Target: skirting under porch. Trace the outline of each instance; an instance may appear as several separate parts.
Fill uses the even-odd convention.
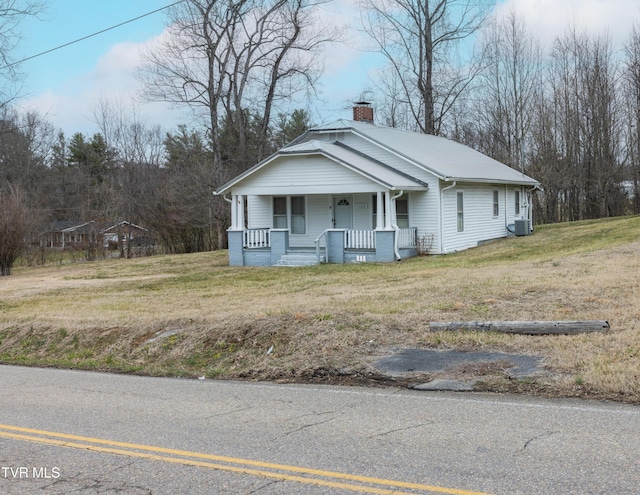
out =
[[[392,230],[367,230],[327,229],[315,240],[315,246],[290,248],[289,243],[289,229],[249,229],[228,231],[229,261],[230,266],[294,266],[326,263],[391,262],[417,255],[417,230],[413,228]]]

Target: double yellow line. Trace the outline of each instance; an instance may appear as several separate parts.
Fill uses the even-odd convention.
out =
[[[219,470],[252,476],[256,476],[357,492],[381,495],[414,495],[418,493],[438,493],[454,495],[490,495],[485,493],[363,476],[251,460],[129,443],[0,424],[0,438],[5,438],[57,446],[132,457]],[[402,492],[397,489],[412,490],[411,492]]]

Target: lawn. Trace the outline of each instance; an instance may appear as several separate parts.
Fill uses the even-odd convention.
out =
[[[370,364],[396,347],[445,348],[463,350],[493,350],[525,353],[543,357],[549,374],[532,380],[512,380],[496,371],[481,377],[489,390],[603,398],[640,402],[640,216],[537,227],[532,236],[505,239],[456,254],[415,258],[392,264],[323,265],[303,268],[228,268],[226,251],[26,268],[17,266],[12,276],[0,278],[0,362],[174,376],[283,380],[287,381],[372,382],[379,378]],[[457,320],[609,320],[610,332],[569,336],[524,336],[476,332],[430,332],[429,322]]]

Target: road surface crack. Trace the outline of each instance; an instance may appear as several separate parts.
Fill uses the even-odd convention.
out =
[[[539,435],[538,435],[528,439],[524,444],[520,451],[524,451],[535,441],[542,439],[547,438],[559,432],[557,431],[549,431]]]
[[[283,434],[283,436],[288,436],[295,433],[299,432],[305,429],[324,424],[333,421],[335,418],[332,417],[325,420],[319,421],[312,423],[305,424],[293,430],[288,431]]]
[[[435,424],[432,422],[425,422],[414,425],[408,426],[401,428],[393,429],[385,431],[370,436],[367,438],[375,438],[384,436],[408,430],[419,428],[430,425]]]

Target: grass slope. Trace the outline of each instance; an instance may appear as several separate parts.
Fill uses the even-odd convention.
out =
[[[409,346],[469,350],[495,350],[542,355],[551,374],[534,380],[516,381],[504,377],[500,370],[477,370],[487,389],[602,398],[640,402],[640,217],[628,217],[538,227],[531,237],[509,238],[457,254],[416,258],[393,264],[324,265],[305,268],[228,268],[226,251],[31,268],[16,268],[13,276],[0,278],[0,363],[77,368],[157,375],[347,382],[377,379],[370,362],[396,348]],[[612,329],[606,334],[535,337],[471,332],[449,333],[429,331],[428,322],[454,320],[609,320]]]

